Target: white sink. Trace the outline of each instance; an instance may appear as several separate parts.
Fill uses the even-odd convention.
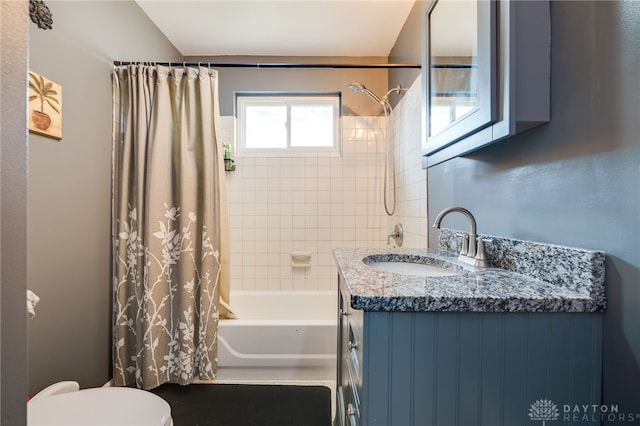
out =
[[[383,261],[379,262],[370,262],[368,266],[388,272],[410,275],[425,276],[436,277],[456,275],[458,273],[451,270],[437,265],[417,263],[397,261],[396,262],[388,261]]]

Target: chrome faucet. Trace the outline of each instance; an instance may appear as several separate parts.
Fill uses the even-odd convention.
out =
[[[464,234],[459,234],[464,238],[462,248],[458,260],[481,267],[487,267],[488,265],[484,248],[484,242],[490,240],[477,239],[476,228],[476,221],[473,215],[467,209],[456,206],[452,206],[442,210],[437,216],[432,226],[435,228],[440,229],[441,222],[446,215],[453,212],[458,212],[463,214],[470,222],[470,231],[468,235]]]

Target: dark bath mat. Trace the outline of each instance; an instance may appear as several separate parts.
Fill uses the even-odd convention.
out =
[[[185,386],[173,384],[165,384],[150,391],[164,398],[170,404],[174,426],[331,426],[331,393],[329,388],[320,386],[260,385],[218,384],[196,384]]]

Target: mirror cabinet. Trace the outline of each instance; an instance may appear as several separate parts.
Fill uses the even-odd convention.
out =
[[[550,117],[550,17],[549,2],[544,0],[434,0],[427,3],[424,15],[423,34],[423,166],[428,167],[458,156],[464,155],[490,144],[549,121]]]

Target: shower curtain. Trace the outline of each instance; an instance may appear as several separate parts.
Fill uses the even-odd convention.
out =
[[[112,186],[113,200],[113,273],[114,277],[113,376],[114,384],[149,389],[167,382],[187,384],[196,379],[214,379],[216,370],[218,319],[227,313],[220,309],[219,296],[228,297],[228,264],[227,213],[222,152],[215,133],[219,119],[217,71],[205,68],[130,65],[115,68],[113,73],[114,113],[113,170]]]

